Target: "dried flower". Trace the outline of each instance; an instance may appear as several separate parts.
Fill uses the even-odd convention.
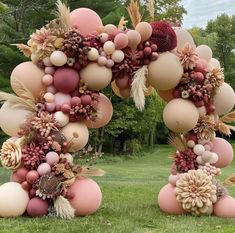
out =
[[[224,80],[224,76],[223,69],[219,68],[213,68],[212,71],[207,74],[207,79],[208,77],[209,82],[212,86],[214,90],[214,92],[223,84]]]
[[[3,143],[1,150],[1,157],[0,157],[2,165],[6,168],[11,170],[15,170],[16,169],[20,166],[21,162],[22,152],[21,153],[20,141],[13,142],[11,139],[9,139]]]
[[[177,151],[174,155],[174,162],[178,172],[186,172],[190,170],[193,170],[198,168],[198,164],[196,160],[197,156],[193,151],[192,149],[187,149],[183,151]]]
[[[191,45],[190,43],[186,43],[183,48],[179,51],[177,51],[178,53],[179,58],[183,67],[187,70],[191,69],[192,70],[195,66],[198,59],[198,56],[195,51],[196,47],[195,45]]]
[[[212,181],[212,177],[207,175],[201,170],[200,169],[198,170],[191,170],[187,173],[181,175],[178,181],[177,180],[175,191],[177,200],[181,203],[184,210],[193,214],[194,215],[206,214],[207,212],[211,210],[212,205],[216,202],[217,199],[216,194],[216,187],[213,183]]]
[[[209,176],[213,176],[212,177],[216,176],[221,175],[221,169],[214,166],[209,163],[207,163],[203,166],[199,166],[199,170],[200,169],[206,174]]]
[[[193,128],[194,133],[198,134],[197,135],[197,138],[201,140],[208,140],[213,138],[215,130],[216,130],[215,126],[216,126],[214,119],[207,115],[206,116],[200,117],[198,122],[194,129]]]
[[[62,48],[62,47],[64,43],[64,39],[62,38],[57,38],[54,43],[55,48],[59,49]]]
[[[25,167],[31,170],[37,169],[38,166],[44,161],[45,161],[45,153],[43,149],[42,149],[40,145],[37,145],[33,142],[31,142],[31,143],[23,148],[22,149],[22,160],[24,164]]]
[[[55,49],[54,44],[55,39],[56,41],[56,36],[53,35],[50,30],[45,28],[46,27],[43,27],[39,30],[38,30],[30,36],[30,41],[29,39],[28,44],[31,48],[32,53],[36,55],[41,59],[50,55]]]
[[[36,192],[36,195],[44,199],[49,198],[54,198],[58,196],[62,193],[63,189],[63,184],[58,177],[51,173],[41,176],[39,179],[37,185],[38,188]]]
[[[228,191],[219,180],[214,179],[213,182],[213,183],[216,187],[216,191],[217,201],[225,196],[229,195],[229,192]]]
[[[41,136],[45,137],[49,136],[49,134],[53,131],[58,131],[57,124],[53,115],[46,112],[42,112],[37,115],[39,116],[35,116],[34,120],[32,122],[32,126],[37,130],[38,130]]]

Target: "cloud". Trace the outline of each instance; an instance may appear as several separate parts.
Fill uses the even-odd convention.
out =
[[[233,0],[182,0],[182,4],[183,4],[187,11],[187,15],[184,16],[183,25],[184,28],[190,28],[194,26],[203,27],[205,27],[210,19],[215,19],[219,14],[220,16],[223,12],[229,15],[235,15],[235,1]]]

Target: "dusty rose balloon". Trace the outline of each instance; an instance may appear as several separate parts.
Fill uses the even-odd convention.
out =
[[[61,129],[61,133],[65,136],[66,140],[69,144],[68,147],[68,151],[71,152],[76,152],[83,148],[87,143],[89,138],[89,134],[87,126],[83,123],[78,123],[70,123]]]
[[[43,70],[39,68],[34,63],[30,62],[24,62],[15,67],[11,74],[10,80],[12,89],[13,89],[16,94],[20,96],[21,95],[21,91],[17,88],[17,81],[21,82],[32,94],[35,98],[39,97],[44,87],[42,81],[42,79],[45,74]]]
[[[87,34],[92,34],[96,32],[99,27],[103,26],[102,22],[98,14],[94,11],[90,9],[86,8],[79,8],[77,9],[76,9],[70,13],[70,16],[72,24],[73,27],[77,27],[82,35],[85,36],[89,35]]]
[[[147,40],[151,37],[152,33],[152,28],[150,24],[146,22],[140,22],[135,28],[135,30],[139,32],[141,36],[141,40],[142,42]]]
[[[13,105],[8,101],[6,101],[2,106],[0,110],[0,126],[1,128],[4,132],[5,133],[10,136],[17,136],[17,134],[20,128],[20,125],[25,122],[27,116],[32,115],[33,115],[33,113],[27,110],[22,109],[19,105],[19,107],[13,107]]]
[[[33,170],[32,170],[28,172],[26,176],[26,179],[29,184],[31,184],[35,183],[35,182],[39,177],[39,175],[37,171]]]
[[[167,184],[161,189],[158,195],[158,204],[161,210],[166,213],[169,214],[181,215],[184,214],[184,211],[180,205],[180,204],[176,199],[175,190],[174,192],[175,187],[170,184]]]
[[[55,107],[55,103],[46,103],[46,110],[51,113],[55,111],[56,105]]]
[[[193,39],[190,33],[186,30],[180,27],[174,27],[175,32],[177,37],[177,49],[180,50],[183,48],[186,43],[191,43],[189,44],[193,45],[195,44]]]
[[[130,97],[131,95],[131,88],[127,88],[125,89],[120,89],[119,91],[121,96],[125,97],[126,98]]]
[[[178,174],[176,175],[171,174],[168,179],[169,183],[174,186],[176,186],[176,183],[179,179],[180,178]]]
[[[37,169],[38,174],[41,176],[51,172],[51,168],[49,164],[47,163],[43,163],[39,165]]]
[[[53,79],[52,75],[48,74],[47,74],[43,76],[42,81],[44,85],[48,86],[52,84],[53,83]]]
[[[208,63],[205,59],[201,58],[199,58],[196,63],[196,66],[194,67],[194,71],[204,73],[202,74],[206,74],[209,70],[209,66]]]
[[[15,217],[23,215],[26,209],[29,199],[28,192],[24,190],[21,186],[21,184],[14,182],[9,182],[0,186],[0,216],[3,217]]]
[[[120,33],[116,35],[114,39],[114,42],[116,49],[123,49],[128,46],[128,36],[124,33]]]
[[[31,187],[31,185],[26,181],[25,181],[21,183],[22,188],[27,191],[29,191]]]
[[[27,172],[28,174],[29,170],[23,167],[19,168],[18,168],[15,173],[16,173],[17,176],[21,181],[22,182],[26,180]]]
[[[197,109],[194,104],[190,101],[182,99],[178,98],[180,99],[174,99],[169,102],[166,106],[163,112],[163,119],[166,126],[171,130],[176,133],[181,133],[186,132],[191,130],[195,127],[197,123],[199,118],[199,114]]]
[[[219,217],[228,218],[234,218],[235,216],[235,199],[233,197],[229,196],[224,196],[224,197],[217,201],[214,206],[214,214]]]
[[[97,110],[98,115],[95,120],[95,121],[90,120],[86,121],[85,122],[88,128],[99,128],[104,126],[108,124],[112,117],[113,113],[113,107],[111,102],[105,95],[101,94],[100,94],[98,99],[98,103]]]
[[[48,208],[49,206],[47,201],[37,197],[33,197],[35,198],[32,198],[29,202],[27,206],[27,214],[32,217],[38,217],[46,215],[48,211]]]
[[[104,66],[100,66],[96,63],[90,63],[83,69],[82,70],[80,73],[81,80],[86,83],[89,89],[98,91],[108,86],[111,81],[112,77],[112,73],[111,69],[107,68]]]
[[[70,105],[71,100],[71,96],[68,94],[66,94],[59,92],[55,94],[55,104],[58,105],[68,104]]]
[[[169,90],[177,86],[179,82],[181,79],[183,72],[183,68],[177,56],[172,53],[168,52],[163,52],[165,53],[160,54],[158,59],[157,60],[150,63],[149,68],[149,74],[148,79],[147,79],[151,86],[152,86],[157,90]]]
[[[129,88],[129,82],[130,76],[128,74],[124,74],[124,75],[115,79],[115,83],[118,88],[120,89],[124,89]]]
[[[158,95],[165,101],[168,102],[172,100],[173,98],[174,100],[173,91],[172,89],[170,90],[163,91],[159,90],[157,91]]]
[[[135,51],[137,47],[141,41],[141,36],[139,32],[135,30],[130,30],[127,32],[128,40],[128,46],[133,50],[131,51]]]
[[[210,150],[218,155],[218,161],[214,164],[213,165],[219,168],[223,168],[227,166],[232,162],[233,158],[233,153],[234,155],[233,149],[230,143],[224,139],[222,138],[216,137],[215,139],[211,141],[213,145],[212,150]]]
[[[85,178],[81,179],[77,179],[72,185],[69,189],[68,191],[73,197],[70,201],[70,203],[75,210],[75,214],[79,216],[84,216],[92,214],[98,209],[101,204],[102,198],[102,194],[100,188],[96,182],[91,179]]]
[[[10,176],[10,181],[13,182],[21,183],[23,181],[17,176],[16,172],[13,172]]]
[[[216,94],[214,97],[215,113],[219,115],[223,115],[228,113],[233,109],[235,102],[235,93],[233,89],[229,84],[225,83],[223,83],[222,86],[220,86],[216,93]]]
[[[211,60],[213,53],[212,55],[212,51],[210,47],[206,45],[200,45],[196,48],[195,53],[197,53],[200,59],[201,58],[202,58],[209,62]]]
[[[117,30],[118,30],[116,26],[112,24],[108,24],[104,26],[104,28],[105,32],[109,34],[114,34],[112,35],[116,34]]]
[[[52,151],[51,151],[47,153],[46,156],[46,162],[50,165],[52,166],[53,165],[59,162],[59,158],[60,159],[58,154],[56,152]]]

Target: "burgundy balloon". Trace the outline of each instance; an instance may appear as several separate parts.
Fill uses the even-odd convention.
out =
[[[129,87],[129,76],[127,75],[122,76],[124,77],[120,77],[116,79],[115,80],[116,86],[121,89],[125,89]]]
[[[27,182],[31,184],[35,183],[35,182],[39,177],[39,175],[37,171],[33,170],[32,170],[28,172],[26,176],[26,178]]]
[[[33,188],[32,187],[29,191],[29,194],[31,198],[35,197],[36,195],[36,190]]]
[[[22,188],[27,191],[31,188],[31,186],[27,181],[23,181],[21,184]]]
[[[29,202],[27,206],[27,213],[29,216],[36,217],[42,216],[47,214],[48,210],[48,202],[37,197],[33,197],[35,198],[32,198]]]
[[[57,69],[54,75],[54,85],[57,90],[61,92],[66,94],[71,93],[76,90],[79,84],[79,79],[80,81],[79,75],[77,71],[71,68],[60,68],[58,69]]]
[[[80,98],[76,96],[74,96],[73,98],[72,96],[71,102],[71,106],[77,106],[81,104],[82,103]]]
[[[82,95],[80,98],[83,105],[85,106],[91,104],[92,99],[90,95]]]
[[[64,113],[69,113],[71,108],[70,105],[66,104],[63,104],[61,108],[61,111]]]

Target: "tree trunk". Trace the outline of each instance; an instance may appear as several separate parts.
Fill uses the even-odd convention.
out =
[[[98,153],[101,153],[102,151],[104,141],[104,137],[105,127],[101,127],[103,128],[100,128],[99,133],[99,140]]]

